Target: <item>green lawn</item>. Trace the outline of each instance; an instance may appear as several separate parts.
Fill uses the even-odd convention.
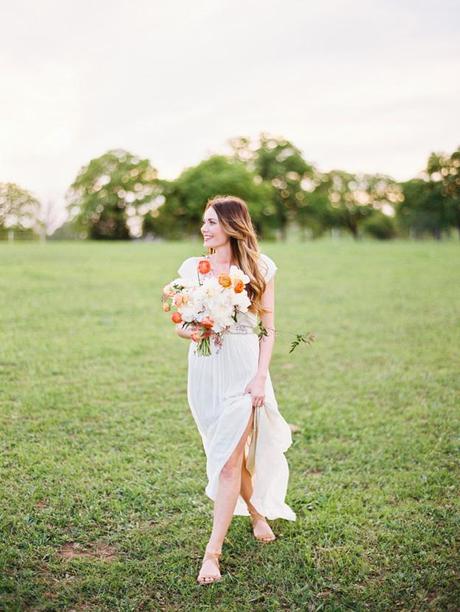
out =
[[[212,504],[205,496],[205,462],[201,442],[188,408],[186,396],[187,342],[177,337],[160,304],[161,289],[186,256],[202,254],[201,243],[92,243],[0,244],[0,310],[1,488],[0,609],[5,610],[434,610],[458,610],[460,606],[458,536],[460,532],[458,482],[460,327],[460,243],[358,242],[345,240],[281,244],[267,243],[261,248],[278,263],[276,313],[279,333],[270,369],[280,409],[289,422],[300,427],[287,454],[291,472],[287,501],[298,514],[298,522],[274,521],[279,540],[265,547],[253,540],[247,518],[235,517],[228,534],[222,560],[223,582],[207,588],[194,583],[211,524]],[[296,331],[314,331],[318,341],[288,354],[291,337]]]

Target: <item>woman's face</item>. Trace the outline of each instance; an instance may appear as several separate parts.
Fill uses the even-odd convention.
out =
[[[227,234],[224,231],[220,223],[214,208],[211,206],[204,212],[203,223],[200,229],[204,239],[204,246],[212,248],[216,248],[227,243],[229,239]]]

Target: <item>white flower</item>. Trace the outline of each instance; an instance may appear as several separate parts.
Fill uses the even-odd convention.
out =
[[[187,278],[177,278],[169,283],[167,286],[173,287],[174,285],[179,286],[186,288],[197,286],[198,286],[198,281],[193,279]]]
[[[247,312],[250,305],[251,305],[251,301],[248,296],[246,291],[239,293],[234,293],[232,303],[233,301],[233,306],[237,306],[239,311],[243,312]]]
[[[179,293],[185,299],[185,303],[181,303],[177,308],[181,315],[183,321],[187,323],[200,322],[206,317],[212,318],[214,332],[224,332],[233,325],[235,321],[233,317],[234,313],[246,313],[251,303],[246,290],[236,293],[233,288],[240,281],[245,285],[250,282],[249,277],[240,269],[236,266],[231,266],[229,274],[233,284],[229,287],[223,287],[214,276],[207,276],[200,285],[199,280],[180,278],[176,279],[166,285],[164,289],[165,294],[172,293]]]
[[[245,285],[249,283],[250,279],[241,269],[236,266],[232,265],[230,268],[229,275],[230,276],[232,280],[232,284],[235,285],[238,280],[241,280]]]
[[[191,322],[197,319],[197,315],[196,309],[193,304],[188,303],[188,304],[182,306],[178,309],[182,316],[182,319],[186,322]]]

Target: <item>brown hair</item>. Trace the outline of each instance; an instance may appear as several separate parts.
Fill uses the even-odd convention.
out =
[[[246,202],[240,198],[228,195],[224,196],[219,195],[210,199],[206,204],[205,210],[212,207],[215,211],[224,231],[229,236],[233,262],[249,276],[250,280],[247,290],[252,303],[249,310],[258,314],[262,314],[267,311],[262,307],[261,300],[266,287],[266,282],[259,268],[260,258],[260,253],[255,231]],[[210,246],[207,251],[210,255],[216,251]]]

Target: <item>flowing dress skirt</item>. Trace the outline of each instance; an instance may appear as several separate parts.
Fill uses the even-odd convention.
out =
[[[192,414],[202,438],[207,460],[207,478],[206,494],[214,501],[218,490],[220,472],[239,442],[248,424],[253,409],[251,395],[243,390],[257,372],[259,355],[259,339],[256,333],[227,333],[219,351],[211,341],[211,356],[200,356],[195,353],[196,344],[191,341],[188,356],[188,401]],[[284,454],[292,442],[290,427],[279,412],[269,373],[266,380],[264,406],[255,409],[254,420],[256,425],[246,443],[245,456],[248,462],[250,453],[253,490],[251,501],[258,512],[270,519],[282,518],[295,521],[296,516],[292,509],[284,502],[290,473]],[[244,500],[239,495],[234,514],[247,516],[248,512]]]

